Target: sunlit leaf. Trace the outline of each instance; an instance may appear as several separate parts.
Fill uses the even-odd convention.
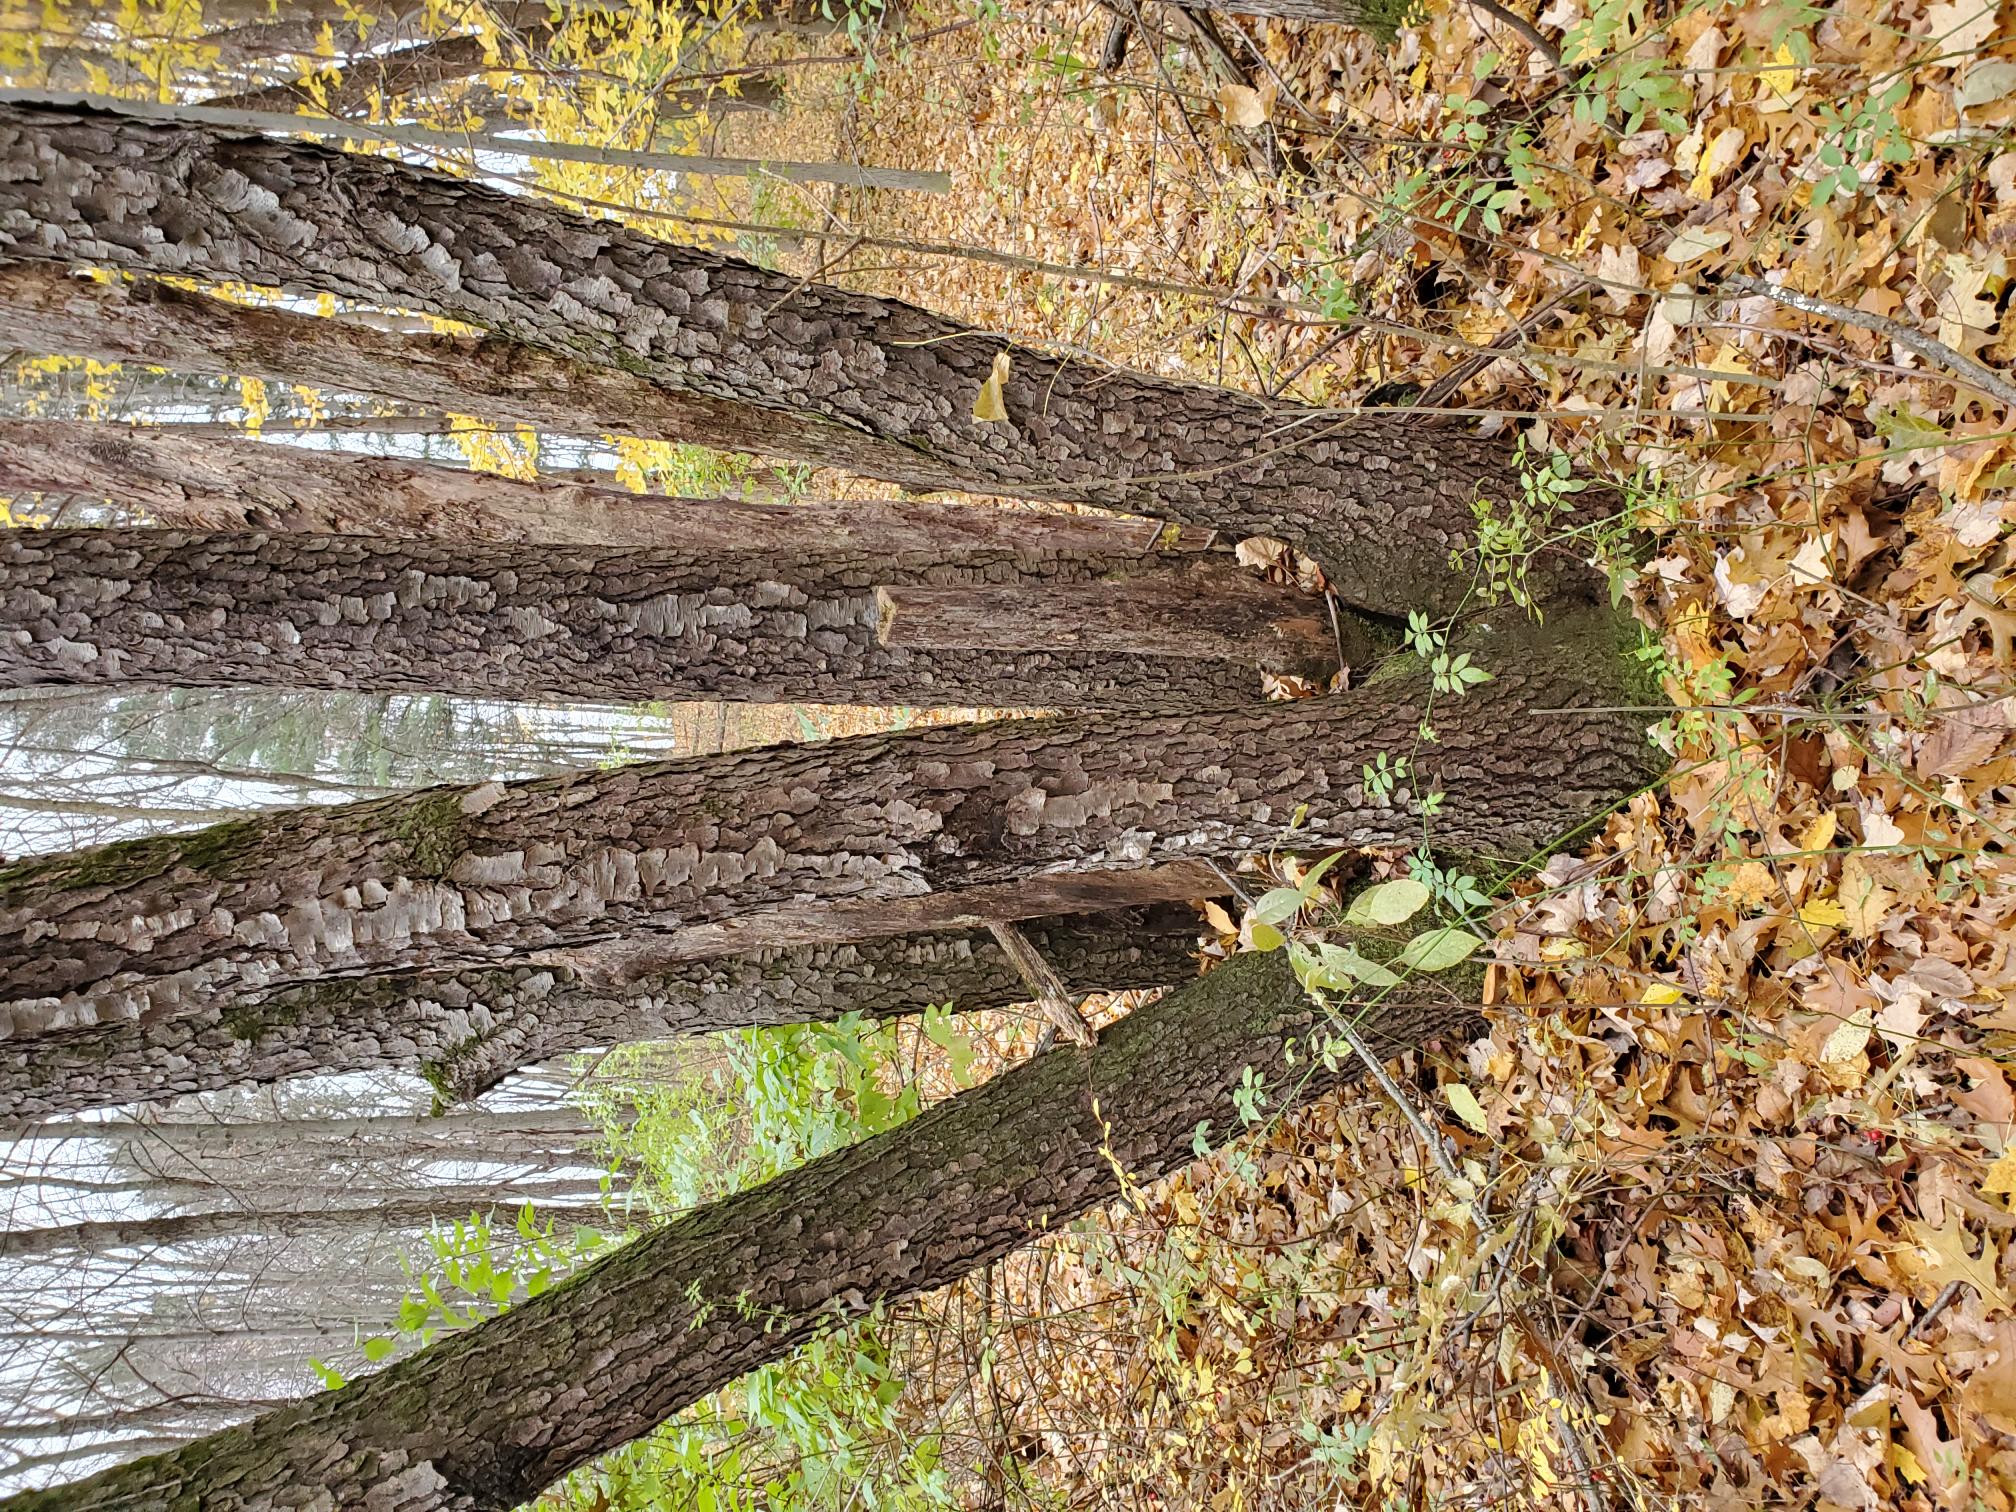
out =
[[[1413,878],[1401,878],[1378,884],[1366,889],[1353,899],[1346,913],[1346,923],[1390,927],[1405,922],[1427,904],[1431,896],[1429,888]]]
[[[1476,935],[1460,928],[1446,927],[1422,932],[1408,941],[1397,959],[1398,965],[1426,972],[1440,972],[1456,966],[1472,955],[1482,942]]]

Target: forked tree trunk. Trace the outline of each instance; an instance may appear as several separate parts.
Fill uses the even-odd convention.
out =
[[[617,486],[544,477],[532,482],[428,462],[190,434],[184,426],[119,425],[72,420],[0,421],[0,489],[103,497],[139,510],[161,525],[203,530],[251,528],[489,542],[659,546],[690,550],[846,551],[940,563],[975,555],[1011,554],[1036,561],[1085,556],[1135,557],[1203,552],[1212,545],[1212,532],[1120,517],[902,500],[808,500],[790,504],[637,495]],[[339,321],[283,314],[284,337],[297,355],[318,342],[341,344],[347,328]],[[9,309],[9,295],[47,270],[0,269],[0,342],[34,322],[34,306]],[[185,295],[159,307],[142,299],[134,307],[178,324],[177,313],[218,303]],[[142,360],[144,341],[97,349],[124,363]],[[123,310],[131,296],[111,286],[97,286],[90,294]],[[240,354],[227,341],[217,359],[228,363]],[[243,311],[257,328],[264,313]]]
[[[919,1012],[928,1004],[950,1004],[962,1011],[1022,1003],[1032,995],[984,928],[770,951],[678,965],[628,985],[592,986],[565,970],[523,966],[447,974],[377,976],[317,983],[236,1006],[220,1002],[192,1016],[121,1023],[0,1041],[0,1105],[13,1119],[44,1119],[122,1104],[318,1073],[395,1069],[418,1071],[450,1101],[470,1100],[524,1066],[577,1050],[731,1029],[833,1019],[853,1010],[877,1018]],[[1166,904],[1022,925],[1042,955],[1078,993],[1175,984],[1195,974],[1191,954],[1199,925],[1189,907]],[[1163,886],[1186,892],[1219,892],[1213,878],[1184,871],[1158,885],[1155,873],[1136,873],[1143,895]]]
[[[1093,1051],[1057,1049],[924,1113],[906,1125],[665,1224],[548,1294],[370,1377],[171,1452],[18,1501],[20,1511],[158,1512],[201,1505],[205,1512],[251,1512],[307,1504],[423,1512],[497,1512],[528,1501],[570,1469],[643,1434],[688,1404],[788,1351],[838,1319],[951,1282],[1120,1193],[1120,1175],[1146,1182],[1188,1163],[1201,1126],[1220,1142],[1240,1127],[1233,1094],[1256,1078],[1270,1112],[1299,1102],[1359,1072],[1348,1051],[1325,1065],[1319,1019],[1278,956],[1243,956],[1107,1030]],[[1372,1008],[1360,1031],[1385,1055],[1466,1030],[1472,1011],[1456,1003],[1415,1001]]]
[[[542,960],[622,981],[672,961],[997,918],[998,894],[1062,886],[1072,874],[1289,847],[1418,845],[1520,858],[1631,792],[1648,772],[1648,746],[1620,685],[1618,631],[1605,615],[1560,611],[1541,629],[1515,616],[1485,624],[1470,645],[1497,677],[1463,699],[1434,693],[1423,675],[1402,671],[1351,694],[1182,714],[1073,716],[921,730],[460,789],[440,788],[352,805],[259,815],[208,830],[17,863],[0,872],[0,1002],[19,1029],[195,1012],[216,1001],[335,975]],[[1367,786],[1367,766],[1379,755],[1412,755],[1412,778],[1391,790]]]
[[[1065,558],[1037,564],[997,555],[947,563],[801,550],[791,555],[400,540],[348,535],[88,529],[0,531],[0,688],[51,685],[304,688],[447,693],[518,700],[824,702],[875,705],[1169,709],[1231,701],[1258,691],[1254,669],[1322,678],[1336,669],[1331,637],[1305,597],[1219,558]],[[957,608],[925,617],[943,624],[929,645],[887,634],[887,592],[915,583]],[[1127,614],[1098,614],[1100,600],[1119,597]]]
[[[808,414],[867,441],[853,467],[904,483],[1086,502],[1297,543],[1319,559],[1345,602],[1379,612],[1445,611],[1467,600],[1471,585],[1450,559],[1471,541],[1479,493],[1502,507],[1517,498],[1521,483],[1503,443],[1413,415],[1344,414],[1264,401],[1235,392],[1109,369],[1005,342],[896,300],[820,285],[383,159],[83,109],[16,104],[0,107],[0,155],[24,166],[0,185],[0,247],[20,257],[312,289],[464,319],[548,351],[622,369],[670,390],[797,422]],[[973,405],[1000,356],[1010,357],[1003,422],[977,420]],[[1540,585],[1555,568],[1586,586],[1580,561],[1541,557]]]

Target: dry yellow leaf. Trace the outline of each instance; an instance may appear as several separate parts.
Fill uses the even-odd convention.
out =
[[[1825,850],[1838,830],[1838,820],[1832,809],[1823,811],[1809,824],[1800,837],[1799,850],[1806,852],[1816,852]]]
[[[1742,156],[1747,143],[1747,134],[1742,127],[1730,126],[1719,131],[1703,151],[1689,191],[1694,197],[1705,201],[1714,197],[1716,179],[1735,164]]]
[[[1794,103],[1799,71],[1796,58],[1787,44],[1781,43],[1774,54],[1773,65],[1759,70],[1760,91],[1756,103],[1759,111],[1784,111]]]
[[[1821,1047],[1820,1057],[1822,1065],[1839,1064],[1851,1061],[1863,1051],[1871,1037],[1872,1029],[1871,1018],[1867,1010],[1861,1010],[1840,1024],[1828,1037]]]
[[[1890,1447],[1890,1460],[1900,1478],[1913,1485],[1922,1484],[1926,1478],[1924,1469],[1913,1453],[1905,1446],[1893,1443]]]
[[[1847,912],[1839,902],[1833,899],[1814,899],[1801,906],[1798,913],[1799,921],[1810,929],[1838,928],[1847,922]]]
[[[1987,1194],[2003,1194],[2016,1193],[2016,1146],[2005,1150],[1984,1176],[1979,1190]]]
[[[1268,117],[1265,103],[1258,91],[1244,85],[1228,84],[1219,89],[1216,97],[1221,118],[1228,124],[1241,129],[1252,130],[1266,124]]]
[[[1869,869],[1868,863],[1860,854],[1851,854],[1844,863],[1837,895],[1844,914],[1844,922],[1852,937],[1862,940],[1872,938],[1877,932],[1895,900],[1895,894],[1879,882]]]
[[[989,377],[983,385],[973,407],[973,418],[985,422],[1002,422],[1008,419],[1003,393],[1003,386],[1011,370],[1011,356],[1005,351],[996,354]]]
[[[1907,1224],[1916,1252],[1906,1252],[1915,1262],[1919,1278],[1926,1284],[1925,1296],[1933,1295],[1948,1282],[1958,1280],[1974,1288],[1983,1301],[1993,1306],[2008,1307],[2011,1302],[2001,1285],[1997,1271],[1997,1247],[1991,1238],[1982,1243],[1979,1255],[1972,1253],[1973,1242],[1963,1227],[1957,1212],[1942,1229],[1927,1223],[1914,1221]]]
[[[1760,908],[1777,893],[1777,885],[1768,867],[1759,861],[1751,860],[1739,864],[1734,870],[1727,885],[1726,894],[1730,902],[1741,908]]]

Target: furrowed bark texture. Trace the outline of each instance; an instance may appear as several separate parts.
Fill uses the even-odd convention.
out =
[[[1262,1079],[1273,1108],[1295,1104],[1358,1072],[1348,1052],[1336,1074],[1306,1052],[1322,1026],[1279,955],[1242,957],[1107,1030],[1093,1051],[1057,1049],[924,1113],[907,1125],[679,1219],[623,1248],[555,1291],[368,1378],[170,1453],[7,1504],[21,1512],[90,1507],[96,1512],[141,1512],[199,1506],[206,1512],[369,1507],[387,1512],[472,1512],[520,1505],[574,1466],[644,1433],[684,1406],[803,1342],[825,1323],[951,1282],[1119,1193],[1115,1162],[1140,1181],[1187,1164],[1201,1120],[1221,1138],[1239,1127],[1232,1096],[1248,1066]],[[1472,1011],[1451,1002],[1380,1006],[1360,1029],[1386,1055],[1466,1030]]]
[[[787,418],[812,415],[865,443],[849,467],[909,484],[1088,502],[1239,533],[1280,536],[1317,556],[1347,603],[1384,613],[1455,608],[1468,591],[1449,554],[1469,541],[1476,495],[1515,498],[1519,481],[1502,444],[1412,415],[1343,415],[1107,368],[1006,343],[902,302],[804,281],[394,162],[73,107],[0,106],[0,157],[15,166],[0,181],[0,247],[19,257],[305,288],[459,318],[550,351],[621,369],[671,390]],[[1001,352],[1013,352],[1004,423],[974,420],[972,404]]]
[[[1641,721],[1620,712],[1618,628],[1562,611],[1542,631],[1517,618],[1480,631],[1470,646],[1497,678],[1463,699],[1435,698],[1421,676],[1403,673],[1349,694],[1180,714],[1071,716],[930,729],[387,797],[355,805],[262,814],[204,831],[19,862],[0,872],[0,1002],[17,1031],[194,1011],[212,1000],[335,975],[542,960],[625,981],[668,961],[1006,917],[994,892],[1059,889],[1085,874],[1240,855],[1274,846],[1414,846],[1424,835],[1421,794],[1443,793],[1428,832],[1441,848],[1522,857],[1634,789],[1649,771]],[[1383,796],[1366,791],[1361,772],[1377,753],[1412,752],[1414,780]],[[1020,916],[1083,911],[1078,903],[1027,909]],[[1438,742],[1422,745],[1417,730],[1431,712]]]
[[[441,692],[512,699],[702,700],[968,706],[1166,709],[1225,702],[1258,691],[1252,667],[1322,676],[1334,670],[1334,654],[1314,632],[1307,599],[1220,558],[1060,559],[1037,565],[1006,557],[943,564],[831,553],[763,554],[442,542],[294,533],[89,529],[0,531],[0,688],[51,684],[190,687],[249,686]],[[1250,615],[1258,632],[1239,642],[1253,662],[1195,661],[1189,637],[1171,634],[1166,655],[1071,648],[1000,655],[883,644],[879,587],[904,580],[1041,597],[1147,569],[1156,594],[1206,622]]]
[[[454,974],[376,976],[311,984],[252,1004],[216,1005],[194,1016],[112,1024],[0,1042],[0,1108],[12,1119],[44,1119],[91,1109],[308,1074],[381,1069],[419,1070],[452,1100],[471,1099],[522,1067],[574,1050],[745,1027],[828,1020],[854,1010],[875,1017],[920,1012],[926,1004],[952,1004],[965,1011],[1027,1001],[1022,979],[984,928],[778,950],[678,965],[627,986],[594,987],[562,969],[522,966]],[[1023,930],[1075,993],[1169,985],[1193,976],[1198,919],[1190,907],[1166,904],[1078,918],[1031,922]]]
[[[104,496],[142,510],[160,525],[203,530],[265,529],[473,541],[663,546],[688,550],[826,550],[949,561],[976,554],[1009,554],[1040,562],[1067,556],[1125,557],[1206,551],[1211,532],[1117,517],[987,508],[952,503],[848,500],[769,504],[733,499],[671,499],[573,481],[528,481],[409,460],[184,434],[175,428],[68,421],[0,421],[0,488]],[[124,290],[102,285],[79,291],[80,306],[99,299],[121,316],[135,310],[180,326],[181,290],[160,301],[137,299]],[[296,322],[294,349],[343,346],[349,330],[339,321],[288,315],[281,322]],[[49,269],[0,269],[0,345],[8,341],[10,293],[40,281],[52,297],[71,291],[46,285]],[[135,344],[88,341],[80,328],[78,351],[114,353],[112,360],[142,361],[138,330]],[[220,306],[220,324],[237,324],[233,306]],[[265,313],[244,311],[248,325],[263,327]],[[24,326],[35,319],[32,305],[11,321]]]

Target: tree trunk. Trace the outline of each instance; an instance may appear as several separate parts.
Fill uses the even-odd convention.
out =
[[[383,108],[408,95],[486,71],[492,47],[482,36],[466,34],[435,39],[352,59],[342,66],[340,79],[317,90],[299,79],[214,97],[200,102],[211,108],[267,112],[305,111],[327,116],[369,118],[375,100]],[[550,34],[550,25],[530,28],[522,39],[529,50]]]
[[[1342,25],[1365,31],[1383,41],[1391,42],[1411,6],[1408,0],[1303,0],[1177,0],[1187,8],[1233,15],[1263,17],[1305,23]]]
[[[188,1013],[214,1001],[335,975],[526,962],[568,965],[598,980],[628,980],[671,961],[999,918],[1000,894],[1065,887],[1071,875],[1190,858],[1231,858],[1276,846],[1436,846],[1486,856],[1524,856],[1630,793],[1648,773],[1650,752],[1618,670],[1627,659],[1608,611],[1559,611],[1541,628],[1515,615],[1485,621],[1468,643],[1496,679],[1457,699],[1403,667],[1350,694],[1181,714],[1069,716],[921,730],[394,796],[353,805],[262,814],[208,830],[17,863],[0,872],[0,1003],[19,1030]],[[1412,779],[1389,791],[1368,789],[1362,773],[1378,754],[1413,756]],[[1029,908],[1022,916],[1078,911],[1069,905]]]
[[[156,284],[126,286],[73,279],[58,268],[25,264],[0,267],[0,343],[29,352],[48,352],[308,384],[445,413],[477,414],[546,431],[590,438],[613,430],[631,436],[689,442],[722,450],[767,453],[901,481],[916,459],[907,449],[811,414],[766,413],[738,403],[674,392],[623,370],[570,359],[499,337],[416,336],[379,329],[354,321],[251,308]]]
[[[760,74],[740,77],[732,93],[724,87],[701,87],[671,90],[660,94],[661,120],[701,114],[720,114],[754,110],[775,111],[785,99],[782,79],[778,75]]]
[[[842,551],[941,563],[972,556],[1010,554],[1035,561],[1087,556],[1144,557],[1151,552],[1193,554],[1210,548],[1210,531],[1156,526],[1131,518],[897,500],[810,500],[790,504],[636,495],[621,487],[545,478],[534,482],[406,459],[190,435],[179,426],[0,420],[0,489],[104,497],[144,512],[161,525],[200,530],[262,529],[472,541],[668,547],[692,551]],[[288,315],[281,318],[300,345],[344,334],[339,321]],[[14,269],[0,274],[0,307],[25,275],[44,270]],[[139,351],[121,346],[119,361],[140,361]],[[0,344],[9,339],[0,313]],[[219,360],[235,356],[227,342]],[[160,312],[174,319],[176,302]]]
[[[491,1157],[578,1151],[584,1142],[599,1139],[601,1131],[572,1107],[529,1111],[468,1110],[449,1114],[367,1114],[355,1116],[224,1120],[220,1119],[108,1120],[6,1126],[7,1136],[32,1139],[39,1146],[62,1142],[102,1142],[150,1145],[167,1154],[245,1160],[272,1158],[276,1145],[316,1159],[361,1152],[373,1158],[391,1158],[414,1153],[448,1154],[487,1150]]]
[[[848,187],[942,193],[951,189],[950,176],[936,171],[883,168],[843,162],[810,162],[673,154],[585,143],[279,113],[232,110],[202,105],[154,102],[85,92],[60,92],[0,88],[0,102],[38,108],[108,110],[160,122],[193,122],[226,133],[276,133],[289,140],[300,134],[332,142],[364,143],[384,141],[435,152],[479,154],[624,167],[668,174],[778,179],[793,183],[821,183]]]
[[[798,947],[673,966],[632,984],[597,988],[565,970],[523,966],[451,974],[376,976],[314,984],[234,1008],[220,1003],[189,1017],[121,1023],[0,1042],[0,1105],[18,1120],[58,1117],[92,1109],[309,1074],[388,1069],[419,1071],[451,1102],[472,1099],[524,1066],[577,1050],[737,1028],[829,1020],[852,1010],[874,1017],[913,1013],[932,1003],[970,1010],[1024,1002],[1030,994],[984,928],[849,943]],[[1194,974],[1191,952],[1199,926],[1191,908],[1165,905],[1025,924],[1024,931],[1072,989],[1084,992],[1173,984]],[[1175,883],[1186,891],[1217,892],[1212,880],[1183,871]],[[1147,892],[1155,873],[1136,874]],[[23,1131],[44,1140],[46,1128]]]
[[[294,1211],[236,1210],[137,1219],[94,1221],[44,1228],[17,1229],[0,1233],[0,1259],[18,1259],[68,1253],[100,1254],[112,1250],[154,1250],[220,1239],[285,1240],[320,1237],[339,1242],[363,1233],[425,1227],[437,1221],[466,1219],[471,1212],[513,1201],[509,1193],[486,1192],[472,1205],[422,1198],[358,1207]],[[576,1203],[540,1207],[541,1216],[610,1228],[618,1226],[601,1205]]]
[[[0,688],[54,685],[317,688],[373,692],[436,692],[512,700],[826,702],[870,705],[1167,709],[1222,703],[1258,692],[1253,668],[1321,678],[1337,668],[1329,634],[1302,596],[1220,558],[1077,558],[1037,564],[999,556],[954,564],[829,553],[769,554],[440,542],[342,535],[118,529],[0,530]],[[989,627],[957,618],[952,648],[883,643],[883,589],[918,578],[937,593],[976,596],[993,607],[992,643],[1018,654],[987,656]],[[1113,593],[1152,595],[1181,622],[1132,646],[1082,638],[1061,622],[1072,605]],[[1055,650],[1040,649],[1017,621],[1018,602],[1033,606],[1025,625],[1051,625]],[[1141,571],[1147,582],[1109,583]]]
[[[1327,412],[1108,368],[1013,345],[898,301],[813,283],[384,159],[73,107],[0,105],[0,154],[24,166],[0,185],[0,246],[25,259],[100,263],[124,270],[307,288],[459,318],[555,353],[623,369],[668,389],[775,416],[813,416],[877,444],[848,465],[903,483],[1083,502],[1290,541],[1317,557],[1344,601],[1376,612],[1446,611],[1467,601],[1473,584],[1450,560],[1471,542],[1479,494],[1504,506],[1520,497],[1520,480],[1503,443],[1418,416]],[[973,407],[1000,356],[1010,357],[1003,422],[975,419]],[[1535,570],[1543,592],[1556,568],[1586,590],[1583,564],[1542,554]]]
[[[1120,1193],[1120,1176],[1145,1183],[1187,1163],[1201,1127],[1220,1141],[1240,1128],[1233,1095],[1250,1072],[1273,1110],[1297,1104],[1359,1071],[1347,1050],[1332,1072],[1312,1047],[1323,1027],[1279,955],[1242,957],[1107,1030],[1093,1051],[1055,1050],[927,1111],[904,1126],[664,1225],[542,1297],[367,1378],[183,1448],[13,1503],[22,1512],[144,1512],[199,1504],[207,1512],[254,1512],[318,1494],[329,1507],[384,1506],[406,1512],[490,1512],[523,1504],[572,1468],[645,1433],[683,1407],[797,1346],[836,1320],[949,1283]],[[1386,1055],[1466,1030],[1472,1011],[1457,1004],[1412,1002],[1377,1006],[1360,1030]]]

